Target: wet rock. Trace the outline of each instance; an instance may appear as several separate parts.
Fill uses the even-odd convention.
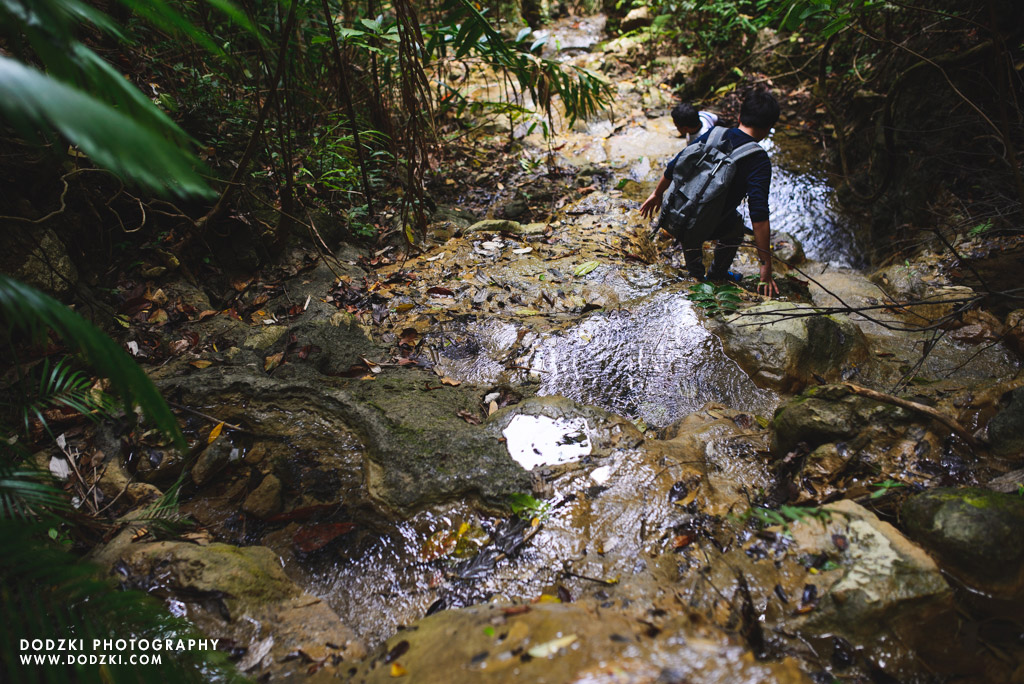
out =
[[[889,426],[906,424],[914,418],[908,410],[855,394],[840,385],[809,388],[800,396],[780,406],[773,419],[775,434],[773,441],[773,452],[784,454],[802,443],[813,449],[825,443],[852,440],[872,428],[885,430]]]
[[[653,628],[621,613],[590,603],[565,605],[502,606],[490,605],[447,611],[425,618],[387,641],[353,673],[352,682],[391,682],[406,672],[413,682],[445,684],[455,681],[494,682],[523,681],[556,683],[625,681],[643,683],[687,681],[691,684],[776,682],[780,684],[810,683],[793,661],[758,662],[749,651],[721,631],[703,623],[699,616],[682,616]]]
[[[1024,546],[1021,542],[1021,531],[1024,527],[1024,500],[1015,494],[1006,494],[978,488],[944,488],[924,492],[908,499],[902,507],[901,517],[909,536],[922,545],[940,560],[944,568],[972,587],[985,593],[1015,596],[1024,595]]]
[[[197,403],[218,402],[225,420],[247,424],[262,432],[300,440],[313,430],[324,442],[311,442],[307,449],[333,454],[338,435],[355,434],[361,442],[347,448],[363,462],[367,492],[379,506],[403,516],[432,503],[468,498],[494,509],[504,509],[512,493],[530,491],[530,477],[508,455],[498,433],[469,423],[459,414],[479,415],[481,391],[468,385],[439,387],[423,392],[424,385],[438,380],[435,375],[412,369],[386,371],[371,381],[354,380],[335,387],[324,384],[322,376],[313,382],[295,378],[276,379],[223,368],[210,368],[201,374],[171,379],[160,386],[182,392],[182,400]],[[333,488],[336,501],[341,480],[360,474],[334,474],[336,484],[321,476],[300,486],[321,489],[319,500],[330,500],[328,489]]]
[[[1007,314],[1005,321],[1005,326],[1007,333],[1005,340],[1006,344],[1020,355],[1024,357],[1024,309],[1018,309]]]
[[[243,511],[258,518],[265,518],[279,512],[282,506],[282,485],[279,479],[272,474],[268,474],[256,489],[247,496],[242,507]]]
[[[873,273],[869,279],[874,283],[882,287],[897,302],[915,301],[921,299],[926,291],[926,286],[920,273],[908,264],[894,264]]]
[[[181,473],[184,464],[184,460],[178,451],[167,449],[143,448],[137,458],[136,474],[138,478],[150,484],[165,485],[172,483]]]
[[[1015,455],[1024,452],[1024,386],[1011,391],[1008,405],[1001,409],[990,421],[988,427],[988,436],[989,442],[994,452],[1001,455]]]
[[[251,329],[244,340],[243,345],[246,348],[261,351],[268,349],[278,342],[287,332],[287,327],[282,325],[270,325],[265,327]]]
[[[522,224],[512,220],[487,219],[474,223],[465,230],[466,234],[484,233],[488,232],[493,233],[500,233],[519,234],[522,228]]]
[[[892,526],[853,501],[845,500],[825,506],[828,517],[825,521],[812,509],[805,509],[806,517],[785,526],[770,528],[721,554],[711,551],[704,572],[681,580],[681,596],[697,610],[703,610],[718,624],[735,626],[769,648],[768,633],[774,639],[789,633],[802,643],[820,643],[838,636],[854,645],[858,653],[873,662],[884,661],[886,674],[901,682],[919,667],[918,655],[943,658],[955,650],[952,637],[956,623],[951,591],[933,560]],[[901,644],[901,649],[890,648],[892,642]]]
[[[631,9],[620,22],[620,27],[621,31],[626,32],[649,26],[652,21],[650,10],[647,6],[643,6]]]
[[[812,307],[786,302],[773,301],[745,309],[721,322],[712,322],[711,328],[722,340],[726,352],[750,374],[756,383],[785,392],[797,391],[806,385],[843,379],[868,358],[867,344],[861,331],[844,316],[822,315],[805,315],[814,311]]]
[[[17,263],[12,263],[10,272],[19,280],[56,297],[60,297],[70,291],[78,281],[78,271],[71,259],[63,242],[52,229],[33,226],[31,241],[27,243],[27,254],[23,253],[13,259]],[[3,260],[6,264],[11,255]]]
[[[517,416],[542,416],[556,420],[580,420],[592,448],[589,453],[596,457],[606,456],[616,449],[625,449],[637,447],[644,439],[642,435],[632,423],[619,416],[595,407],[581,405],[561,396],[547,396],[527,399],[519,403],[497,411],[488,420],[488,427],[499,434],[508,428],[510,422]]]
[[[192,468],[191,473],[192,480],[198,487],[207,483],[222,469],[229,463],[234,447],[228,439],[222,435],[209,444],[201,453]]]
[[[188,616],[207,637],[233,642],[250,650],[239,663],[240,669],[255,677],[292,677],[305,674],[310,661],[317,661],[332,675],[343,661],[363,657],[365,650],[334,612],[318,598],[305,592],[286,576],[277,555],[266,547],[239,547],[218,543],[205,546],[181,542],[134,543],[118,538],[98,555],[98,560],[115,566],[126,584],[175,601],[186,609]],[[121,537],[129,536],[134,530],[128,529]]]
[[[806,258],[802,244],[798,239],[788,233],[780,232],[772,235],[771,242],[773,257],[782,261],[785,265],[794,266],[799,266],[805,262]]]

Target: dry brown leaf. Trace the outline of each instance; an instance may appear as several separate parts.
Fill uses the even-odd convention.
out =
[[[208,360],[199,359],[201,360],[196,360],[189,362],[192,366],[200,369],[204,369],[214,364]]]
[[[461,381],[457,381],[446,376],[441,378],[441,383],[445,385],[452,386],[458,386],[462,384]]]
[[[269,372],[283,363],[284,352],[279,352],[279,353],[271,355],[265,358],[264,365],[264,371]]]

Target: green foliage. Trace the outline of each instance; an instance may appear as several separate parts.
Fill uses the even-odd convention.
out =
[[[0,114],[26,137],[34,138],[37,131],[57,131],[99,165],[158,194],[182,196],[209,196],[213,194],[198,170],[199,162],[188,149],[189,138],[156,106],[107,62],[76,38],[84,24],[119,39],[127,38],[121,28],[105,14],[77,0],[35,0],[30,3],[0,0],[0,36],[15,48],[16,58],[0,55]],[[195,40],[205,35],[182,18],[179,14],[160,2],[137,2],[128,5],[172,32],[182,32]],[[45,73],[27,64],[30,54],[46,69]],[[211,49],[218,49],[206,38],[203,42]]]
[[[529,494],[517,493],[510,496],[509,505],[514,514],[525,520],[539,519],[544,521],[550,514],[550,502],[539,500]]]
[[[709,282],[701,282],[690,287],[686,297],[710,316],[714,316],[736,311],[741,302],[740,295],[742,289],[731,283],[717,284]]]
[[[114,392],[123,399],[126,411],[131,411],[134,404],[138,404],[158,428],[174,441],[175,445],[184,452],[188,448],[175,418],[148,376],[118,345],[100,330],[49,296],[5,275],[0,274],[0,330],[6,331],[7,340],[0,340],[10,344],[15,331],[39,338],[47,329],[52,331],[73,351],[81,353],[83,360],[103,376],[110,379]]]
[[[905,487],[905,484],[891,479],[888,479],[884,481],[870,485],[870,486],[875,488],[875,491],[871,493],[870,498],[875,499],[880,498],[888,494],[898,488]]]
[[[36,418],[45,430],[53,436],[44,412],[50,408],[65,406],[94,420],[110,414],[114,404],[113,398],[101,390],[93,389],[91,379],[82,372],[71,368],[69,357],[64,357],[51,367],[51,359],[45,359],[38,369],[39,381],[26,387],[30,392],[23,393],[21,397],[27,400],[18,407],[26,433],[29,434],[30,420]]]
[[[19,657],[19,639],[85,639],[85,653],[92,652],[92,639],[178,639],[201,638],[187,622],[169,615],[159,602],[138,591],[119,591],[98,569],[83,563],[61,547],[59,530],[39,524],[0,520],[0,680],[14,682],[42,681],[53,682],[104,683],[158,681],[173,682],[240,681],[222,652],[182,651],[162,652],[162,664],[143,667],[129,665],[126,657],[123,665],[21,665]],[[57,540],[51,540],[50,530],[56,531]]]
[[[775,13],[779,20],[780,29],[795,30],[806,27],[814,31],[818,37],[826,39],[843,30],[857,19],[862,13],[878,11],[886,6],[885,0],[786,0],[776,8]]]
[[[448,0],[440,7],[447,17],[446,22],[436,27],[427,42],[427,54],[437,59],[462,59],[472,53],[476,53],[492,66],[505,71],[515,78],[521,90],[529,93],[532,99],[550,116],[553,95],[557,95],[561,100],[569,126],[578,119],[594,115],[611,100],[611,86],[596,74],[587,70],[534,55],[544,41],[527,42],[528,30],[521,31],[514,42],[508,42],[492,27],[483,14],[471,0]]]
[[[783,533],[789,534],[789,525],[796,522],[808,522],[816,519],[824,525],[831,521],[833,515],[829,509],[822,507],[804,507],[784,505],[777,510],[759,506],[753,506],[738,517],[739,522],[755,521],[761,527],[781,526]]]
[[[977,237],[985,234],[992,228],[993,224],[992,220],[987,220],[970,229],[968,232],[969,237]]]

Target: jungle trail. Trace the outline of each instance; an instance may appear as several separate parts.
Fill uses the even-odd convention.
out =
[[[291,0],[269,3],[32,0],[0,4],[0,309],[3,364],[0,379],[0,679],[19,682],[223,681],[608,682],[1024,682],[1024,419],[1022,259],[1024,6],[1007,0],[917,3],[868,0],[549,2]],[[671,113],[682,102],[737,127],[743,98],[760,89],[778,100],[781,116],[761,145],[771,161],[771,258],[779,294],[765,297],[754,237],[746,237],[732,265],[739,282],[699,281],[688,275],[680,245],[638,211],[684,144]]]

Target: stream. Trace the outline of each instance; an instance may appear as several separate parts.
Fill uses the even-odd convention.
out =
[[[224,469],[215,479],[197,478],[183,505],[219,542],[269,548],[297,590],[286,599],[322,611],[332,626],[251,609],[244,628],[195,601],[179,610],[238,643],[249,674],[302,678],[318,673],[351,681],[464,681],[687,682],[935,681],[921,659],[950,674],[977,667],[965,652],[929,644],[929,634],[952,635],[953,592],[932,560],[894,527],[898,498],[887,489],[980,484],[999,474],[956,438],[907,409],[868,401],[837,386],[794,402],[799,388],[850,381],[886,389],[909,369],[929,332],[898,332],[860,317],[797,318],[775,339],[753,327],[713,319],[694,306],[669,239],[651,240],[637,209],[681,144],[670,119],[671,93],[635,80],[618,81],[614,115],[580,123],[548,140],[521,123],[517,133],[524,159],[545,159],[589,183],[541,224],[481,223],[439,227],[418,255],[376,263],[370,276],[360,255],[339,256],[342,275],[324,268],[296,279],[289,297],[308,306],[292,323],[207,320],[200,332],[235,341],[211,369],[170,364],[158,374],[163,390],[246,431],[227,431],[198,457]],[[764,144],[774,164],[770,201],[773,238],[799,242],[809,260],[791,273],[804,285],[772,303],[745,293],[743,306],[762,311],[886,297],[862,272],[867,251],[854,220],[835,208],[820,149],[784,121]],[[933,342],[934,356],[915,372],[926,379],[916,396],[944,410],[985,405],[985,387],[1019,372],[1019,360],[999,344],[980,349],[953,337]],[[629,52],[622,44],[599,45],[603,20],[566,20],[552,27],[545,54],[593,68]],[[755,503],[774,501],[808,506],[754,529]],[[146,552],[122,552],[127,576],[167,578],[139,560]],[[746,276],[758,272],[750,251],[742,249],[734,266]],[[520,189],[539,183],[544,163],[515,180]],[[373,316],[344,309],[354,301],[374,301]],[[487,83],[468,83],[465,90],[485,98]],[[266,362],[280,348],[279,368]],[[511,500],[516,516],[499,510]]]

